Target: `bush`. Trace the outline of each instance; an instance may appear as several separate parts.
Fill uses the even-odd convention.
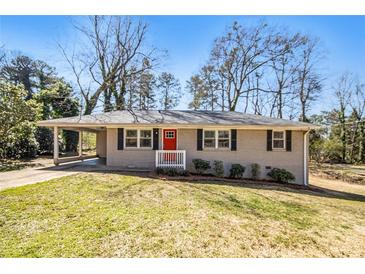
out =
[[[242,178],[243,174],[245,170],[245,167],[239,164],[232,164],[230,171],[230,178]]]
[[[284,169],[275,168],[271,170],[267,175],[276,181],[286,183],[288,183],[294,180],[295,180],[295,176],[290,172]]]
[[[193,159],[192,161],[194,165],[194,167],[198,174],[202,174],[207,170],[211,168],[210,163],[210,162],[205,160],[199,159]]]
[[[166,175],[171,177],[180,176],[188,176],[190,175],[188,171],[187,170],[172,168],[163,168],[159,167],[157,168],[156,169],[156,173],[159,175]]]
[[[223,161],[215,160],[213,164],[213,169],[215,173],[216,176],[219,177],[223,177],[224,175],[224,168]]]
[[[256,180],[260,178],[260,165],[256,163],[252,163],[254,164],[251,164],[251,175],[252,179]]]

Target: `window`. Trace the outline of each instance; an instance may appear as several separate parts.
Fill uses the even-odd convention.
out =
[[[225,130],[223,131],[218,131],[218,148],[229,148],[229,131]]]
[[[273,131],[273,139],[272,137],[273,143],[273,149],[285,149],[285,132],[283,131]]]
[[[204,133],[204,148],[221,149],[227,148],[227,150],[230,146],[230,131],[228,130],[205,130]]]
[[[215,131],[204,131],[204,148],[215,148]]]
[[[126,130],[126,147],[137,147],[138,145],[138,131],[136,130]]]
[[[152,130],[135,130],[137,129],[129,130],[130,129],[126,130],[125,147],[128,148],[151,148],[152,146]]]
[[[140,147],[147,148],[145,147],[150,148],[152,144],[152,134],[151,130],[140,130]]]
[[[175,132],[173,131],[165,131],[165,138],[168,139],[174,139],[175,137]]]

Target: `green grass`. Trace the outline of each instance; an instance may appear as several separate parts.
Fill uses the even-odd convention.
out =
[[[365,202],[337,197],[329,197],[308,191],[275,186],[227,184],[169,181],[114,174],[92,174],[88,173],[65,177],[38,184],[10,189],[0,192],[0,257],[7,257],[349,257],[365,257]]]

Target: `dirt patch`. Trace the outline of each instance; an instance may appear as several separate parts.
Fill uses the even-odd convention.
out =
[[[354,184],[360,184],[365,185],[365,165],[361,165],[339,164],[326,164],[310,163],[310,169],[311,173],[316,176],[328,179],[338,180]]]

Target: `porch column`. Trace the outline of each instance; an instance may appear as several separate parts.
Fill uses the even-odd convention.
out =
[[[58,128],[56,125],[54,128],[54,141],[53,139],[54,143],[54,164],[57,165],[58,165],[59,153],[59,147],[58,132]]]
[[[82,155],[82,130],[79,130],[79,156],[81,159]]]

